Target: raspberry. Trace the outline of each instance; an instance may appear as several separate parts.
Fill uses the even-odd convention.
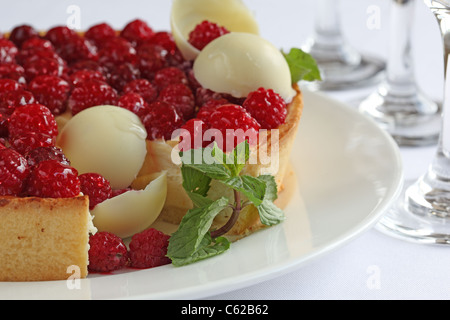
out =
[[[55,138],[43,133],[35,132],[25,132],[18,136],[12,136],[9,141],[11,148],[15,150],[23,155],[25,155],[33,150],[37,148],[44,147],[48,147],[53,146],[55,142]]]
[[[176,67],[167,67],[157,71],[154,76],[153,83],[157,88],[159,92],[160,91],[170,84],[182,83],[187,85],[189,83],[186,74],[180,69]]]
[[[18,90],[16,91],[11,91],[0,94],[0,112],[8,116],[12,114],[17,107],[24,105],[35,103],[36,101],[32,93],[28,91],[24,90]]]
[[[212,100],[227,99],[225,94],[215,92],[211,90],[202,87],[198,87],[196,90],[195,94],[196,98],[196,104],[199,106],[203,106],[207,101]]]
[[[48,30],[44,38],[50,41],[56,47],[57,47],[64,44],[68,42],[72,39],[78,37],[77,33],[73,30],[69,28],[66,26],[57,26]]]
[[[99,59],[98,60],[101,65],[109,68],[120,65],[123,63],[127,63],[136,64],[137,58],[136,49],[124,38],[117,37],[115,38],[111,38],[104,42],[101,49],[98,52]]]
[[[71,110],[73,115],[87,108],[100,105],[116,105],[118,98],[117,92],[111,87],[109,85],[97,80],[88,80],[81,83],[75,88],[73,90],[68,100],[68,106]]]
[[[181,128],[187,131],[180,135],[180,142],[178,146],[180,151],[187,151],[191,149],[195,149],[199,148],[206,147],[212,142],[208,141],[203,141],[205,131],[207,130],[207,125],[203,122],[205,121],[195,118],[187,121]],[[186,133],[190,136],[185,136]]]
[[[230,32],[224,27],[222,27],[215,23],[205,20],[196,26],[193,31],[190,32],[188,42],[192,45],[199,50],[201,50],[209,43],[215,39]]]
[[[72,74],[78,71],[83,70],[90,70],[98,72],[104,75],[106,71],[106,68],[99,63],[98,61],[86,60],[81,60],[71,64],[70,70]]]
[[[54,53],[54,48],[51,42],[48,40],[41,38],[37,37],[33,37],[26,40],[22,43],[21,47],[21,51],[26,50],[40,50],[53,51]]]
[[[83,69],[82,70],[78,70],[72,73],[69,78],[73,87],[75,87],[81,83],[88,80],[96,80],[107,83],[107,81],[106,77],[100,72],[95,70]]]
[[[34,59],[26,61],[23,66],[25,70],[25,77],[28,82],[32,81],[36,77],[40,75],[51,75],[60,77],[64,75],[64,67],[56,59],[48,58],[44,58],[40,59]]]
[[[27,40],[32,38],[36,38],[40,35],[38,33],[32,26],[28,25],[21,25],[16,27],[11,31],[9,38],[10,42],[11,41],[19,48],[21,48],[22,44]]]
[[[39,163],[31,172],[28,177],[25,188],[25,193],[30,196],[54,198],[65,198],[78,196],[80,193],[80,183],[77,170],[70,166],[61,163],[57,160],[47,160]]]
[[[148,134],[148,138],[153,140],[162,138],[167,140],[171,139],[173,131],[181,127],[183,123],[182,117],[180,116],[175,107],[168,103],[163,101],[156,101],[149,105],[150,111],[141,119],[146,129]]]
[[[43,76],[38,76],[33,79],[28,86],[29,91],[31,91],[36,99],[39,103],[45,105],[54,115],[58,115],[63,113],[66,109],[66,103],[69,96],[70,86],[68,82],[59,77],[50,75],[41,75]]]
[[[11,79],[0,79],[0,94],[6,92],[23,90],[23,85],[16,81]]]
[[[149,228],[137,234],[133,235],[129,246],[130,248],[129,253],[131,266],[135,268],[150,268],[172,263],[171,262],[170,258],[166,257],[169,240],[170,236],[163,233],[153,228]]]
[[[66,157],[61,148],[54,146],[49,146],[47,147],[39,147],[32,150],[26,154],[27,163],[30,168],[34,167],[41,162],[47,160],[56,160],[61,163],[66,165],[70,165],[70,161]]]
[[[35,103],[37,104],[29,104],[16,108],[10,118],[9,129],[10,136],[14,137],[18,137],[26,133],[30,132],[44,134],[53,138],[57,136],[58,132],[57,124],[54,116],[48,108],[43,105]]]
[[[154,32],[151,27],[149,27],[147,23],[139,19],[137,19],[128,23],[123,29],[120,34],[120,36],[126,39],[135,46],[140,44],[152,38]]]
[[[167,50],[160,46],[149,43],[140,46],[137,51],[137,63],[143,77],[149,80],[153,79],[155,72],[162,68],[169,66],[169,54]]]
[[[16,56],[18,52],[18,48],[14,45],[14,43],[6,39],[2,38],[0,38],[0,62],[3,63],[11,63],[15,62],[15,56]]]
[[[245,101],[244,100],[243,106],[260,124],[263,129],[270,129],[277,128],[285,122],[287,112],[285,100],[271,89],[258,88],[259,89],[250,93]]]
[[[122,189],[118,189],[112,190],[112,196],[110,197],[115,197],[120,195],[126,192],[133,190],[134,189],[128,188],[124,188]]]
[[[204,103],[200,109],[199,108],[196,118],[204,120],[208,119],[209,115],[219,107],[226,104],[230,104],[228,100],[223,98],[218,98],[220,99],[211,99]]]
[[[158,95],[157,89],[155,87],[149,80],[145,79],[136,79],[126,84],[123,88],[123,92],[124,94],[129,93],[136,93],[140,95],[147,103],[151,103],[155,101]]]
[[[110,74],[108,79],[108,83],[115,89],[120,92],[121,92],[123,88],[127,83],[140,78],[140,73],[139,69],[130,63],[123,63],[122,65],[116,66],[110,70]]]
[[[93,173],[84,173],[79,176],[81,191],[84,195],[89,195],[89,207],[91,211],[95,206],[100,203],[107,199],[111,198],[112,194],[112,190],[109,181],[99,174]]]
[[[4,148],[0,148],[0,195],[11,195],[16,196],[20,194],[23,188],[24,180],[29,175],[29,170],[27,162],[25,158],[17,152],[11,149],[3,147]]]
[[[128,263],[128,252],[126,247],[121,238],[111,233],[102,231],[96,233],[89,238],[89,245],[90,247],[88,252],[89,256],[89,262],[88,269],[92,272],[108,272],[120,269],[126,267]]]
[[[126,109],[134,113],[140,117],[141,118],[146,114],[149,112],[149,108],[146,102],[141,95],[138,94],[133,92],[129,92],[120,97],[118,101],[118,106]]]
[[[162,31],[158,32],[156,32],[148,41],[148,43],[150,43],[161,46],[162,47],[166,50],[172,55],[176,54],[177,50],[178,50],[172,34],[168,32]]]
[[[22,49],[16,57],[16,61],[22,65],[25,65],[33,61],[44,59],[54,60],[56,62],[61,66],[64,66],[66,63],[54,50],[46,48],[37,48],[34,47],[26,49]]]
[[[76,61],[89,59],[90,60],[98,60],[97,48],[91,43],[89,41],[78,35],[75,36],[75,37],[68,39],[68,41],[57,45],[55,49],[58,54],[65,60],[69,63],[72,63]]]
[[[87,30],[85,34],[85,38],[93,42],[97,47],[101,47],[103,43],[109,39],[116,37],[116,33],[115,31],[111,26],[106,23],[101,23],[91,27]]]
[[[165,87],[160,93],[158,97],[158,100],[166,102],[174,106],[177,111],[182,117],[185,121],[192,118],[194,114],[195,104],[195,98],[190,88],[186,85],[182,83],[176,84],[171,84]]]
[[[241,106],[232,104],[227,104],[219,107],[213,112],[210,115],[206,121],[205,121],[210,128],[219,130],[221,134],[220,138],[215,137],[214,141],[216,141],[219,147],[226,152],[233,150],[236,146],[246,140],[252,145],[256,144],[260,126],[258,122]]]
[[[20,65],[13,63],[0,63],[0,78],[5,79],[11,79],[16,81],[22,84],[26,84],[25,73],[25,69]]]

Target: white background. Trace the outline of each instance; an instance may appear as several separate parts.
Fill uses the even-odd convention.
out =
[[[348,244],[294,271],[255,285],[210,297],[214,299],[450,299],[450,247],[443,247],[419,245],[391,238],[374,230],[370,230]],[[0,30],[4,32],[19,24],[28,23],[39,29],[47,29],[56,25],[65,24],[70,15],[67,11],[70,5],[77,5],[80,10],[80,29],[87,29],[90,25],[105,21],[120,29],[129,21],[137,17],[144,19],[156,30],[169,30],[170,0],[125,1],[114,0],[106,1],[68,1],[56,0],[36,1],[26,0],[3,1],[0,16]],[[244,0],[255,16],[260,26],[261,35],[279,47],[285,49],[301,46],[313,32],[315,9],[314,0]],[[390,0],[340,0],[340,12],[343,32],[348,41],[361,52],[387,59],[387,46],[390,29]],[[417,0],[411,33],[413,57],[417,83],[422,90],[434,99],[441,100],[443,93],[443,72],[442,49],[438,27],[434,17],[421,1]],[[413,149],[402,149],[406,178],[414,178],[424,173],[434,153],[434,147]],[[334,98],[351,103],[369,94],[374,87],[343,92],[328,92]],[[379,9],[379,25],[374,28],[368,28],[367,23],[373,13],[369,8]]]

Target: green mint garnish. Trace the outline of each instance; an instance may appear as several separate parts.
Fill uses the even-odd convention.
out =
[[[292,79],[292,83],[296,83],[301,80],[309,81],[322,80],[321,78],[320,71],[314,58],[309,54],[297,48],[292,48],[288,54],[282,52],[289,66],[291,74]]]
[[[225,153],[216,145],[209,147],[180,153],[182,164],[181,170],[183,179],[183,187],[193,202],[194,208],[188,211],[181,221],[177,231],[173,233],[170,239],[167,255],[175,266],[181,266],[221,254],[230,248],[230,241],[224,236],[233,226],[238,219],[241,211],[245,206],[252,205],[258,210],[261,222],[269,226],[277,224],[284,220],[284,212],[272,202],[277,199],[277,187],[274,177],[269,175],[263,175],[256,177],[240,174],[249,158],[250,148],[246,141],[237,146],[231,153]],[[217,181],[233,193],[233,198],[222,197],[216,200],[208,198],[208,192],[213,180]],[[232,208],[233,212],[225,225],[216,230],[210,230],[215,217],[226,208]]]

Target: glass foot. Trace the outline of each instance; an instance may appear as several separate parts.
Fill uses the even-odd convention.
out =
[[[363,113],[374,119],[383,129],[390,133],[400,146],[408,146],[412,147],[419,146],[424,146],[437,144],[441,129],[441,104],[435,102],[430,99],[417,90],[409,95],[397,95],[390,92],[387,86],[381,85],[379,89],[370,95],[360,103],[359,110]]]
[[[417,181],[412,181],[406,182],[400,197],[397,201],[386,213],[377,224],[376,228],[380,231],[391,236],[412,242],[428,244],[443,244],[450,245],[450,207],[449,190],[436,190],[427,190],[426,176]]]

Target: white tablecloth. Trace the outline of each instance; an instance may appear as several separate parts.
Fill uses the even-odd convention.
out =
[[[372,229],[345,245],[291,272],[255,285],[211,297],[213,299],[450,299],[450,278],[448,270],[450,265],[450,248],[415,244],[392,238]],[[50,0],[40,1],[20,0],[3,3],[0,24],[0,30],[10,30],[12,26],[26,22],[43,29],[59,24],[64,24],[74,11],[72,5],[79,11],[78,21],[82,30],[101,21],[106,21],[119,28],[138,16],[148,21],[153,28],[159,30],[169,30],[170,0],[126,1]],[[314,23],[314,0],[243,0],[254,13],[260,25],[261,35],[283,49],[301,46],[312,32]],[[350,43],[360,51],[383,58],[387,58],[390,10],[390,0],[342,0],[340,6],[343,32]],[[417,0],[417,9],[413,18],[414,26],[411,32],[413,56],[417,83],[423,91],[434,99],[441,100],[443,91],[443,78],[442,46],[437,24],[433,16],[421,1]],[[425,172],[428,164],[434,153],[435,147],[402,150],[406,178],[414,178]],[[337,99],[352,103],[370,93],[373,87],[343,92],[328,92]],[[379,24],[368,24],[369,18],[373,23],[374,13]]]

